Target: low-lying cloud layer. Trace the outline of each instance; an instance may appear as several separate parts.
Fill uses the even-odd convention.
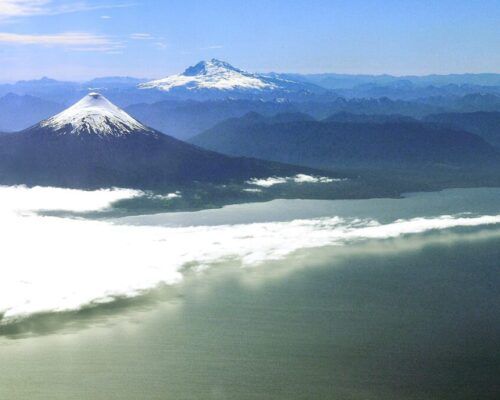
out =
[[[345,179],[332,178],[319,176],[315,176],[303,174],[298,174],[291,177],[279,177],[275,176],[267,178],[252,178],[245,183],[252,185],[264,187],[270,187],[279,184],[283,184],[292,182],[295,183],[328,183],[337,182],[345,180]]]
[[[474,226],[500,223],[500,215],[469,217],[449,215],[431,218],[418,218],[381,224],[374,220],[346,219],[335,217],[277,222],[231,225],[178,227],[117,225],[110,221],[100,221],[37,215],[36,210],[97,211],[108,207],[115,201],[144,194],[133,190],[117,190],[85,191],[48,188],[0,187],[1,206],[0,251],[0,313],[4,323],[36,313],[76,310],[87,305],[110,301],[117,296],[134,296],[163,284],[175,284],[183,280],[183,267],[207,268],[220,261],[232,260],[243,266],[254,266],[269,260],[280,259],[299,249],[354,243],[369,239],[383,239],[441,229],[464,226]]]

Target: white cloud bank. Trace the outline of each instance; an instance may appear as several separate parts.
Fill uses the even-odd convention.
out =
[[[36,313],[75,310],[87,305],[110,301],[116,296],[134,296],[162,284],[175,284],[183,279],[182,268],[187,264],[204,268],[223,260],[233,260],[244,266],[258,265],[268,260],[280,259],[299,249],[346,244],[371,239],[385,239],[437,229],[500,223],[500,215],[472,217],[446,216],[400,220],[385,224],[370,220],[347,220],[337,217],[279,222],[210,226],[177,227],[117,225],[112,222],[36,215],[36,210],[63,210],[85,211],[106,209],[115,201],[144,194],[133,190],[116,190],[86,191],[49,188],[0,187],[0,244],[0,313],[4,323]]]

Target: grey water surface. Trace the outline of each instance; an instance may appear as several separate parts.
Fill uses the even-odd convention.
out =
[[[42,316],[10,330],[5,329],[0,337],[0,399],[102,400],[107,399],[364,399],[496,399],[500,393],[500,228],[499,224],[437,231],[341,246],[302,250],[282,260],[269,262],[256,268],[240,269],[228,262],[204,272],[188,274],[184,283],[118,304],[67,315]],[[449,214],[500,215],[500,189],[455,189],[440,192],[411,194],[402,199],[351,200],[334,201],[278,200],[269,203],[247,204],[197,212],[136,216],[117,219],[113,223],[172,226],[207,225],[276,221],[337,215],[346,218],[374,218],[381,222]]]

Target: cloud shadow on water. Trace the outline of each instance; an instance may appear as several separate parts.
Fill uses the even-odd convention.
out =
[[[352,260],[368,258],[381,259],[388,256],[422,251],[424,248],[456,245],[460,243],[487,241],[500,239],[500,231],[497,227],[473,228],[464,227],[446,231],[428,232],[420,234],[382,240],[369,240],[362,243],[340,246],[328,246],[310,249],[299,249],[282,260],[270,260],[257,267],[243,268],[234,260],[215,263],[208,268],[200,270],[196,264],[187,264],[181,271],[185,279],[181,283],[174,285],[162,285],[133,297],[115,296],[107,303],[94,303],[73,311],[38,313],[2,324],[2,318],[0,314],[0,336],[10,339],[21,339],[34,336],[43,336],[61,332],[70,333],[93,327],[111,324],[119,317],[132,318],[138,314],[150,312],[161,304],[182,305],[184,293],[188,291],[191,283],[196,282],[195,286],[200,289],[200,280],[204,280],[204,290],[210,291],[210,285],[215,281],[228,278],[237,280],[247,288],[256,288],[276,280],[283,280],[289,275],[307,268],[342,268],[348,259],[352,265]]]
[[[44,336],[60,332],[70,333],[96,326],[109,324],[114,318],[131,316],[141,313],[151,311],[160,303],[167,303],[178,304],[183,301],[178,287],[163,285],[157,288],[147,291],[135,297],[114,297],[107,303],[96,303],[85,306],[78,310],[54,312],[37,313],[24,318],[19,318],[2,324],[2,315],[0,315],[0,335],[9,339],[21,339],[34,336]]]

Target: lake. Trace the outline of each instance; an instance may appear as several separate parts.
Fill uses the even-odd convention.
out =
[[[38,295],[19,294],[28,276],[3,264],[1,278],[15,289],[0,302],[17,318],[0,324],[0,399],[288,399],[498,399],[500,368],[500,188],[479,188],[408,194],[402,199],[340,200],[285,200],[229,206],[211,210],[131,216],[95,221],[45,216],[51,225],[67,219],[71,225],[52,225],[66,236],[75,231],[89,233],[65,244],[68,254],[84,249],[56,271],[49,268],[53,251],[44,252],[50,240],[20,230],[27,253],[37,237],[47,241],[36,256],[38,272],[47,266],[50,280],[44,276],[28,282]],[[74,273],[82,283],[82,292],[72,289]],[[108,244],[98,250],[107,257],[93,258],[93,251],[103,242]],[[120,250],[134,263],[118,268],[127,262],[116,257]],[[33,218],[42,229],[37,216],[24,216],[23,223]],[[115,259],[121,264],[108,276]],[[141,287],[132,285],[140,277]],[[44,308],[33,307],[43,300]],[[50,241],[58,235],[51,230]]]

